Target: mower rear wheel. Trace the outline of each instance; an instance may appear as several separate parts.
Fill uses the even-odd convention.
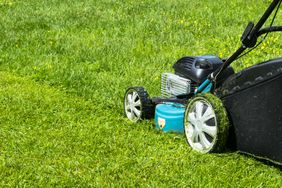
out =
[[[124,113],[127,118],[133,122],[136,122],[142,119],[149,119],[153,117],[154,115],[154,107],[147,91],[142,87],[131,87],[127,89],[127,90],[124,97]]]
[[[184,127],[186,139],[189,145],[195,150],[202,153],[219,152],[225,148],[227,140],[229,128],[229,122],[226,110],[221,100],[217,97],[209,93],[204,94],[200,94],[189,100],[185,111],[184,120]]]

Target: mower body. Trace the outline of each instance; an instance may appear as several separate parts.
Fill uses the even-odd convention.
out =
[[[183,120],[184,114],[183,105],[187,104],[187,101],[193,96],[195,91],[205,80],[208,76],[210,74],[222,65],[224,61],[217,56],[209,55],[205,55],[201,56],[188,56],[180,58],[173,66],[174,70],[174,73],[163,73],[161,81],[161,97],[153,97],[152,101],[155,107],[155,121],[156,127],[166,132],[180,132],[181,129],[183,134]],[[232,67],[228,67],[219,79],[218,86],[222,84],[225,79],[234,73]],[[179,104],[182,104],[182,107],[179,108]],[[170,121],[174,119],[177,121]],[[177,125],[174,123],[177,122]]]
[[[219,80],[225,81],[219,81],[216,90],[215,95],[222,99],[228,113],[231,125],[229,141],[239,151],[271,160],[275,162],[282,163],[282,76],[282,58],[271,60],[255,65],[235,74],[231,67],[228,68]],[[164,73],[162,76],[162,84],[161,88],[162,94],[162,98],[153,98],[153,101],[157,101],[162,104],[157,104],[155,114],[155,123],[157,128],[161,129],[165,132],[180,132],[180,128],[183,124],[184,110],[174,110],[177,108],[172,105],[173,101],[176,104],[181,103],[186,104],[192,94],[195,90],[204,80],[204,78],[224,62],[215,56],[199,56],[197,57],[185,57],[178,60],[174,66],[175,74],[171,73]],[[168,99],[168,104],[165,103]]]
[[[223,60],[216,56],[210,55],[206,55],[202,56],[188,56],[180,58],[173,66],[174,73],[163,73],[161,81],[161,97],[155,97],[151,99],[155,107],[155,121],[156,127],[160,129],[165,132],[174,132],[183,133],[183,119],[184,115],[185,107],[189,98],[194,95],[195,90],[199,87],[200,84],[204,82],[208,75],[214,71],[223,64]],[[234,72],[230,66],[223,75],[225,77],[232,75]],[[224,80],[222,76],[221,80]],[[222,84],[222,81],[218,82]]]

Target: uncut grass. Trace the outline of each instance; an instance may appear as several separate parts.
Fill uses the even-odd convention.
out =
[[[144,85],[152,95],[159,95],[160,74],[165,71],[172,71],[171,66],[176,59],[186,55],[216,54],[226,58],[240,44],[239,39],[245,25],[250,20],[257,20],[269,2],[244,1],[115,1],[16,1],[0,1],[0,35],[1,105],[1,137],[3,141],[0,146],[1,158],[0,176],[2,185],[91,185],[95,186],[126,185],[130,186],[138,185],[157,186],[161,185],[230,186],[274,186],[281,185],[281,171],[251,158],[234,153],[217,155],[200,155],[189,150],[182,136],[162,134],[152,128],[153,121],[146,121],[138,125],[132,124],[122,117],[122,104],[124,91],[130,85]],[[234,68],[238,71],[257,62],[281,55],[281,35],[270,34],[266,43],[260,46],[255,52],[234,64]],[[282,23],[281,14],[279,14],[276,23]],[[246,6],[255,3],[257,6]],[[224,5],[224,10],[219,5]]]

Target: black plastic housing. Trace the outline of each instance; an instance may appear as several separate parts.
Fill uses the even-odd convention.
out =
[[[236,74],[230,76],[223,84],[216,94],[222,99],[230,116],[230,119],[234,128],[235,136],[235,143],[238,150],[247,153],[272,160],[281,164],[282,164],[282,58],[278,58],[261,63],[246,69]]]
[[[187,78],[199,84],[206,80],[208,76],[208,75],[217,69],[223,62],[221,59],[216,56],[210,55],[207,55],[203,56],[190,56],[184,57],[178,60],[173,66],[175,73],[176,74],[182,77]]]

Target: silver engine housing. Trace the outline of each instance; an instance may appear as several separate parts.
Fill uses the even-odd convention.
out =
[[[188,94],[191,92],[191,80],[184,78],[172,73],[164,73],[162,74],[161,85],[161,91],[162,97],[167,98],[174,97],[179,95]]]

